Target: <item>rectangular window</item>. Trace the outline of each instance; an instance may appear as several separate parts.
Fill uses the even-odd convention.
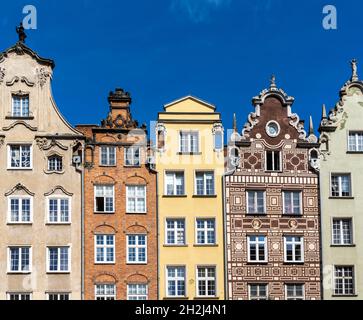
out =
[[[265,192],[263,191],[247,191],[247,213],[250,214],[266,214],[265,205]]]
[[[70,271],[70,253],[69,255],[70,248],[68,247],[49,247],[47,248],[48,254],[48,261],[47,272],[50,273],[69,273]]]
[[[216,268],[214,267],[197,267],[197,293],[198,297],[215,297],[216,295]]]
[[[54,224],[70,223],[70,200],[66,198],[49,198],[48,201],[48,222]]]
[[[8,293],[7,295],[7,299],[11,301],[27,301],[32,300],[32,296],[31,293]]]
[[[113,235],[95,235],[95,263],[100,264],[111,264],[115,263],[115,236]]]
[[[284,214],[301,215],[302,213],[302,208],[301,204],[302,193],[298,191],[284,191],[283,194],[284,206],[283,210]]]
[[[8,215],[8,219],[9,223],[31,223],[32,219],[32,198],[30,197],[24,197],[18,198],[14,197],[10,197],[8,201],[9,209]]]
[[[12,169],[31,169],[32,167],[32,149],[31,145],[9,145],[9,168]]]
[[[180,196],[185,194],[184,183],[184,172],[166,172],[165,177],[165,195],[172,196]]]
[[[27,273],[31,272],[31,248],[29,247],[10,247],[8,250],[9,259],[8,272],[13,273]]]
[[[12,117],[29,117],[29,95],[13,95],[12,98]]]
[[[332,197],[350,197],[352,196],[351,187],[351,175],[349,174],[332,174],[331,179],[331,193]]]
[[[352,219],[333,219],[333,228],[332,232],[333,238],[333,245],[352,245],[353,243],[352,221]]]
[[[334,275],[334,294],[337,295],[347,295],[347,296],[356,294],[355,293],[354,272],[354,267],[352,266],[335,266]]]
[[[99,284],[95,285],[95,300],[116,300],[116,286],[112,284]]]
[[[146,186],[126,186],[127,201],[126,205],[127,209],[127,213],[146,213]]]
[[[223,149],[223,129],[216,131],[214,135],[214,150],[217,151],[222,151]]]
[[[146,264],[147,262],[147,236],[145,235],[128,235],[127,238],[127,263],[134,264]]]
[[[48,171],[57,172],[61,172],[63,169],[63,161],[62,157],[57,155],[53,155],[53,156],[48,157]]]
[[[249,300],[268,300],[268,292],[267,294],[268,286],[265,284],[250,284],[249,287]]]
[[[215,219],[197,219],[196,222],[196,241],[198,245],[215,245],[216,243],[216,236]]]
[[[148,300],[148,285],[146,284],[128,284],[127,287],[127,300]]]
[[[348,145],[348,151],[351,152],[363,152],[363,132],[349,132]]]
[[[263,262],[267,262],[267,238],[264,236],[248,236],[248,258],[249,262],[255,262],[253,263]]]
[[[47,296],[47,300],[52,301],[66,301],[70,300],[70,294],[68,293],[48,293]]]
[[[140,166],[141,164],[141,149],[140,147],[136,147],[132,146],[134,147],[126,147],[125,150],[125,165],[128,166]]]
[[[197,132],[185,132],[181,131],[179,139],[180,139],[180,153],[198,153],[199,151],[199,133]]]
[[[195,183],[196,191],[196,195],[202,196],[205,195],[215,195],[214,180],[214,172],[196,172],[196,178],[195,176],[196,181]]]
[[[303,300],[305,299],[304,290],[304,285],[300,284],[287,284],[285,289],[286,291],[286,300]]]
[[[185,220],[183,219],[167,219],[166,222],[166,244],[169,245],[185,245]]]
[[[110,146],[104,146],[100,147],[100,165],[103,166],[115,166],[116,164],[116,147]]]
[[[266,171],[281,171],[281,159],[280,152],[278,151],[266,151]]]
[[[285,262],[288,263],[300,263],[304,262],[304,248],[303,237],[291,236],[288,236],[284,237],[284,242]]]
[[[114,213],[114,186],[99,185],[95,185],[95,211],[99,213]]]
[[[168,266],[167,269],[167,296],[170,297],[184,297],[186,296],[185,277],[186,276],[185,271],[185,266],[175,267]]]

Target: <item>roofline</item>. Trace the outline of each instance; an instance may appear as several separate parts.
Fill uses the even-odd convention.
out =
[[[169,107],[176,104],[186,100],[189,99],[191,99],[202,104],[203,104],[208,107],[214,110],[216,110],[216,106],[206,101],[192,95],[188,95],[173,101],[164,105],[164,110],[165,110]]]

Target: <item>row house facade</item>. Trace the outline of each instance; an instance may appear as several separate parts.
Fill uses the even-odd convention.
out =
[[[224,299],[224,251],[222,178],[224,171],[223,129],[220,114],[216,112],[215,106],[192,96],[187,96],[164,106],[164,112],[159,113],[156,129],[157,142],[155,156],[156,169],[158,173],[158,195],[159,273],[159,298],[164,300],[171,299],[216,299]]]
[[[324,105],[320,129],[320,169],[322,232],[323,294],[324,300],[339,299],[363,299],[363,237],[362,233],[363,225],[362,209],[363,205],[363,194],[361,185],[363,180],[363,127],[362,123],[363,111],[363,82],[359,79],[357,69],[357,61],[352,60],[352,77],[342,88],[340,92],[340,100],[328,114]]]
[[[227,295],[228,299],[237,300],[313,300],[321,298],[320,279],[320,231],[318,165],[318,141],[313,132],[312,123],[308,135],[304,129],[304,123],[292,109],[294,98],[289,96],[281,89],[277,87],[273,76],[270,87],[262,91],[259,96],[253,98],[254,111],[249,114],[247,122],[240,135],[237,131],[236,119],[234,119],[234,129],[228,148],[228,171],[225,176],[224,183],[225,202]]]
[[[131,99],[130,94],[119,88],[109,94],[108,101],[111,108],[106,119],[102,121],[101,125],[80,125],[76,127],[86,136],[84,185],[85,199],[84,234],[85,240],[84,268],[85,294],[85,300],[157,300],[157,249],[156,174],[148,163],[148,145],[146,125],[138,126],[137,121],[133,120],[130,109]]]
[[[18,27],[19,41],[14,45],[0,54],[0,177],[0,209],[1,213],[0,226],[0,300],[55,300],[82,299],[81,246],[82,182],[82,165],[83,135],[71,127],[60,113],[51,92],[51,81],[55,64],[52,60],[42,58],[25,44],[24,28]]]

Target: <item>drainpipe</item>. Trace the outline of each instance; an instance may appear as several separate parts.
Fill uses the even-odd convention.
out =
[[[225,300],[229,300],[228,283],[228,278],[227,280],[228,275],[227,268],[228,267],[227,260],[227,234],[226,229],[227,231],[226,224],[227,217],[226,212],[226,208],[225,187],[225,175],[223,174],[221,180],[222,178],[222,191],[223,211],[223,225],[224,243],[223,247],[224,247],[224,278],[225,279],[224,284],[224,288]]]
[[[85,263],[84,254],[85,253],[84,246],[85,231],[84,218],[84,213],[85,206],[84,208],[85,197],[84,190],[85,192],[84,183],[85,169],[84,164],[81,170],[81,300],[85,300],[85,289],[84,280],[85,282],[84,276],[85,272],[84,271],[84,261]],[[82,149],[82,163],[84,163],[85,149],[84,151],[85,146],[83,146]]]

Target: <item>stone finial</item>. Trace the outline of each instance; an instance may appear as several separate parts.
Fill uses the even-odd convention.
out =
[[[327,113],[326,106],[327,105],[323,104],[322,109],[322,117],[323,119],[327,119]]]
[[[351,59],[352,74],[351,81],[357,81],[359,80],[357,66],[358,62],[357,59],[353,59],[352,61]]]
[[[276,76],[274,75],[272,75],[270,79],[270,89],[275,89],[277,88],[276,83]]]
[[[18,27],[16,27],[16,31],[18,35],[19,39],[20,44],[21,43],[25,43],[25,38],[26,40],[27,36],[25,32],[25,30],[23,26],[23,25],[22,21]]]
[[[234,113],[233,118],[233,128],[234,132],[237,132],[237,122],[236,113]]]
[[[309,129],[309,135],[313,135],[314,133],[314,129],[313,120],[312,116],[310,116]]]

